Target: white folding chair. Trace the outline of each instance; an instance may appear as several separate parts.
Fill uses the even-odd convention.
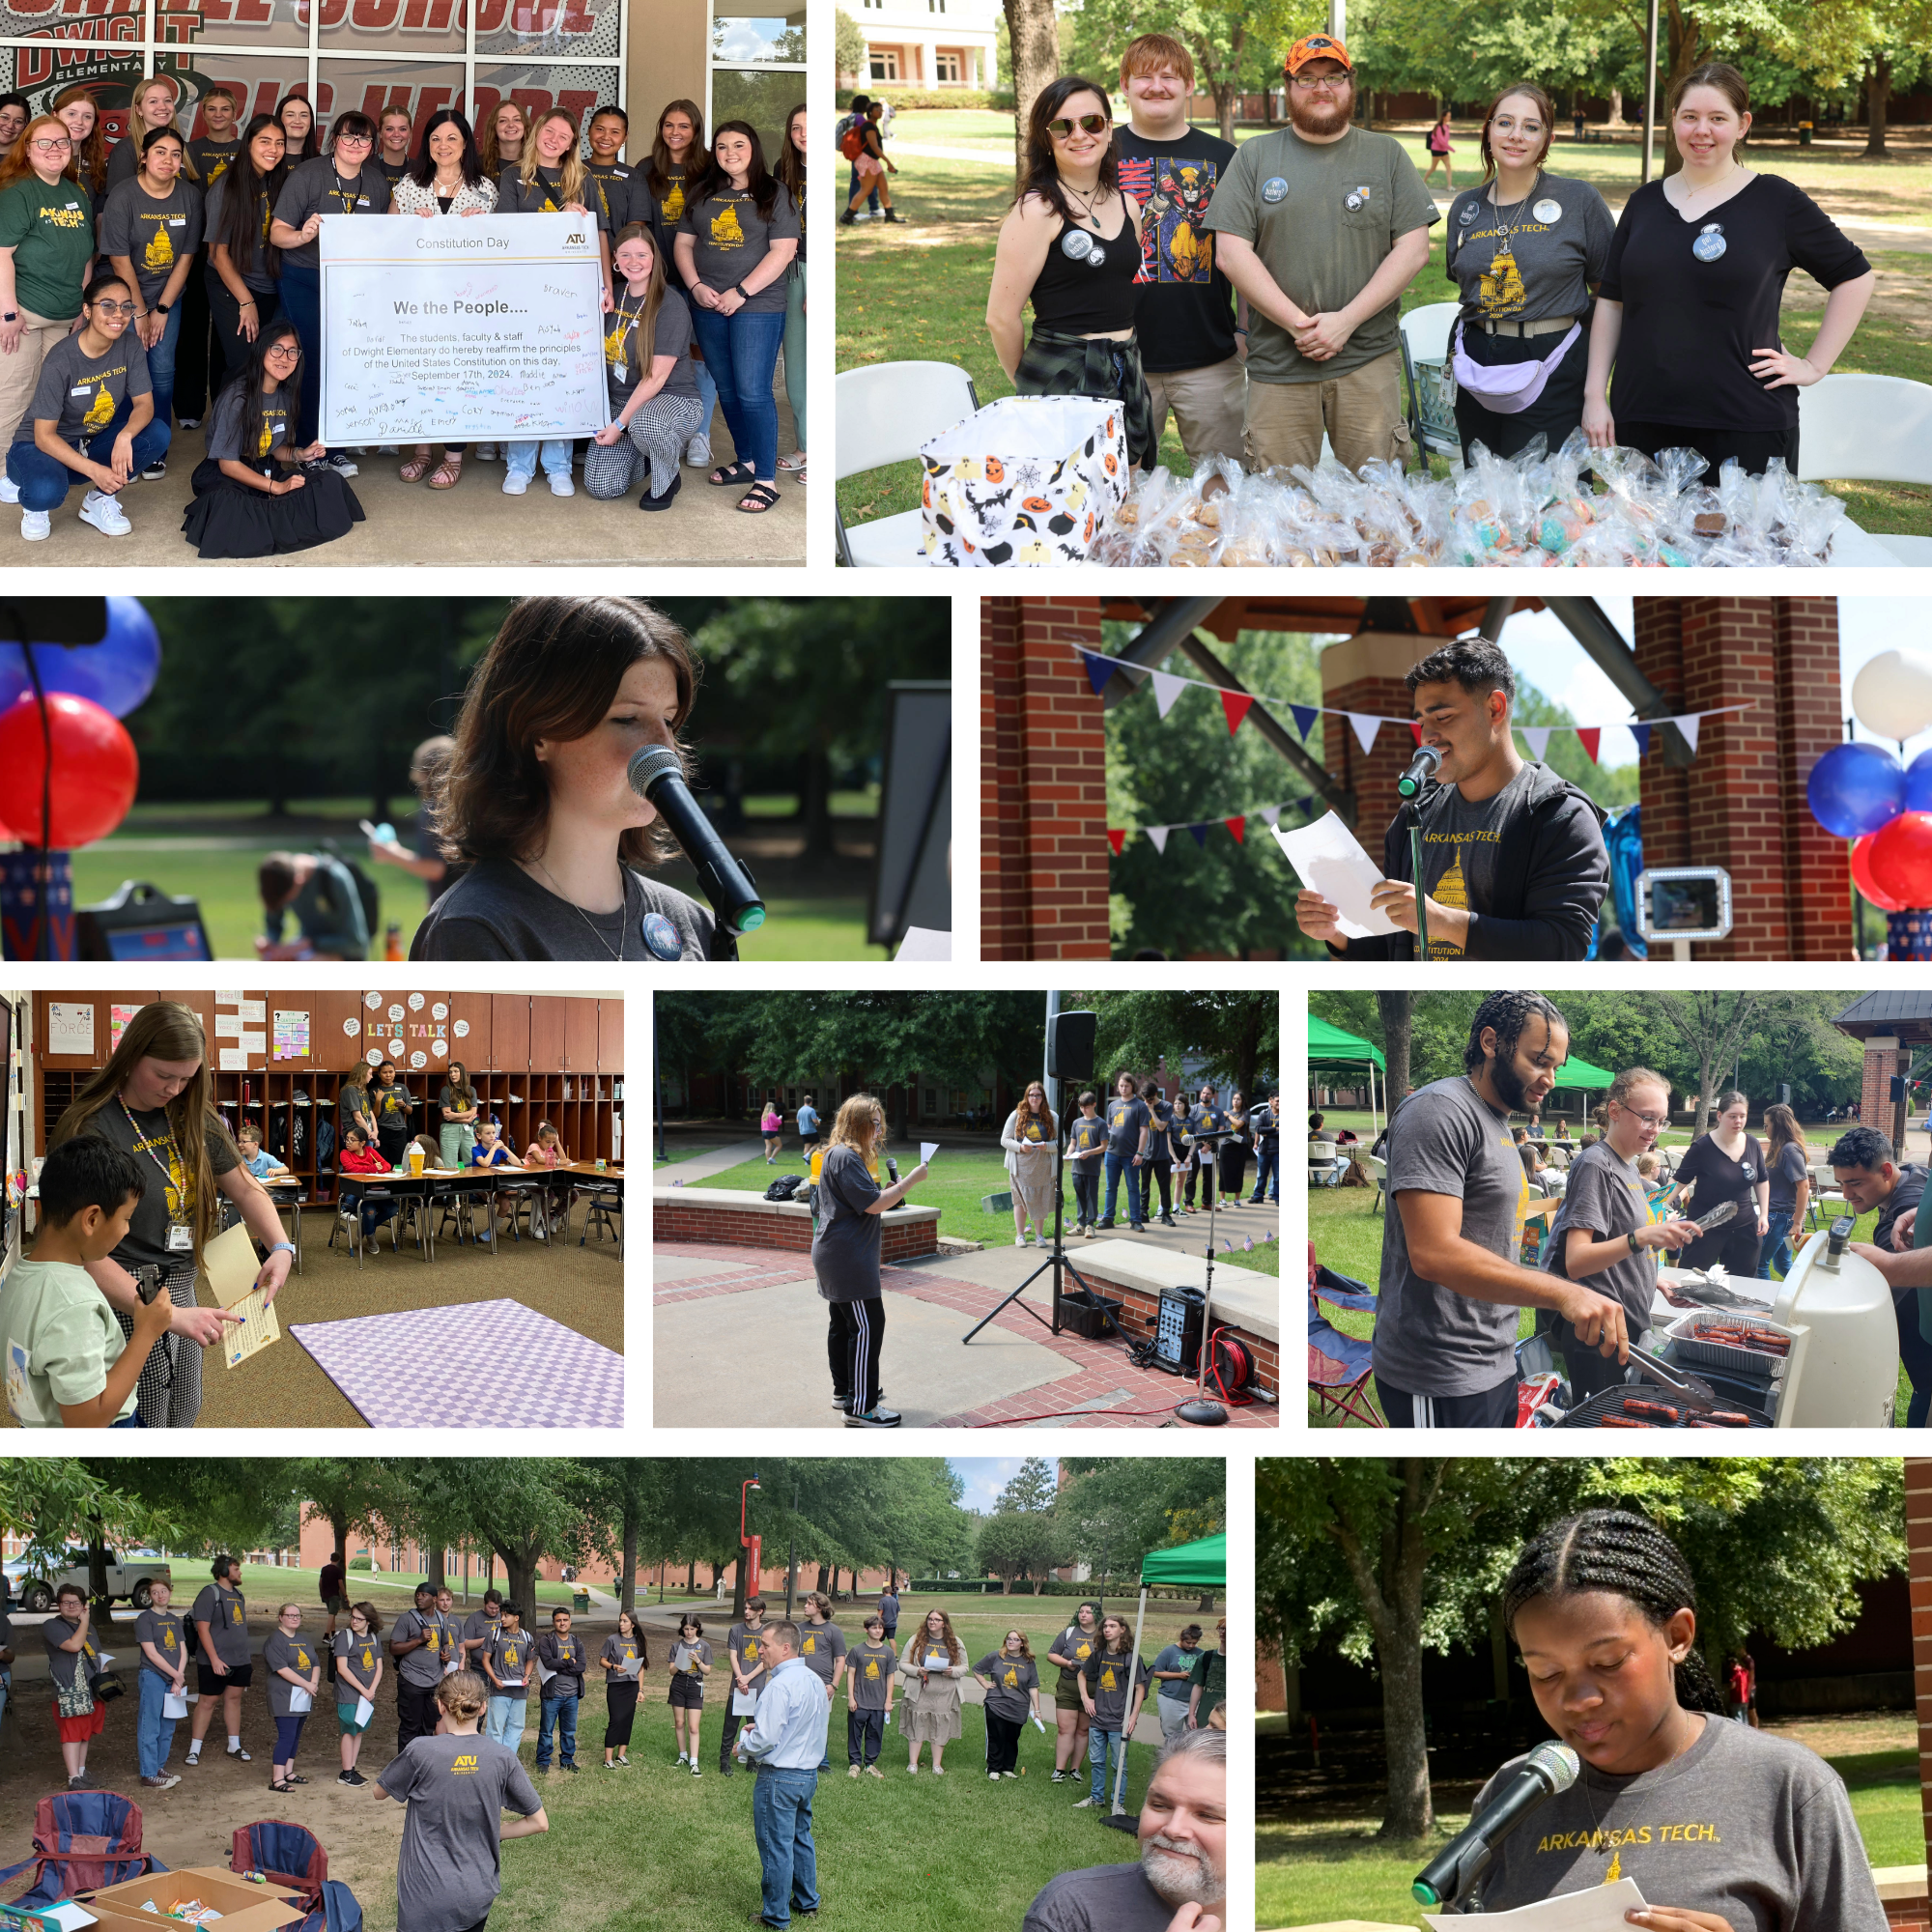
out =
[[[1425,362],[1446,362],[1460,303],[1444,301],[1421,305],[1402,315],[1399,322],[1404,375],[1409,394],[1408,426],[1418,450],[1425,455],[1433,451],[1459,461],[1463,447],[1452,414],[1445,419],[1440,411],[1426,414],[1416,365]]]
[[[837,481],[887,465],[917,458],[922,445],[975,412],[980,406],[973,383],[963,368],[937,361],[900,361],[867,366],[839,373],[836,380],[838,437]],[[836,519],[839,561],[847,567],[905,567],[920,563],[921,511],[914,509],[847,528],[841,514]]]
[[[1800,391],[1800,481],[1892,482],[1932,487],[1932,385],[1901,378],[1871,374],[1832,374]],[[1871,533],[1902,564],[1932,568],[1932,537]]]

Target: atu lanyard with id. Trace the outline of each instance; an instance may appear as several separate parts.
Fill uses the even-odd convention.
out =
[[[616,325],[613,337],[616,347],[615,355],[607,356],[612,381],[622,387],[626,383],[628,368],[624,345],[628,339],[634,339],[633,333],[641,320],[642,308],[634,313],[625,310],[620,298],[616,310]],[[641,355],[639,376],[641,380]]]
[[[165,1245],[169,1256],[193,1254],[193,1231],[190,1223],[176,1220],[170,1215]],[[174,1187],[174,1176],[168,1166],[156,1154],[148,1137],[137,1124],[123,1096],[119,1103],[144,1152],[161,1173],[167,1187]],[[182,1193],[183,1207],[186,1205],[186,1173],[185,1162],[170,1129],[166,1142],[182,1167],[183,1182]]]

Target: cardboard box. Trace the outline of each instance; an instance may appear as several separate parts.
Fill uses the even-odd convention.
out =
[[[270,1932],[300,1921],[304,1912],[271,1887],[254,1885],[220,1867],[190,1867],[143,1877],[101,1889],[88,1903],[105,1932],[159,1932],[182,1923],[166,1917],[174,1903],[195,1898],[223,1915],[215,1923],[221,1932]],[[143,1909],[151,1899],[156,1911]]]
[[[64,1900],[41,1910],[15,1904],[0,1906],[0,1932],[71,1932],[98,1922],[93,1915],[84,1907],[71,1900]]]

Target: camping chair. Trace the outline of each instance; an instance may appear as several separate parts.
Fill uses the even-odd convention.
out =
[[[0,1871],[0,1885],[6,1885],[38,1861],[34,1883],[14,1903],[38,1909],[82,1893],[168,1869],[156,1859],[142,1853],[142,1813],[137,1804],[112,1791],[67,1791],[42,1797],[36,1809],[31,1857]]]
[[[1409,397],[1408,425],[1426,472],[1429,454],[1440,453],[1459,465],[1462,457],[1461,436],[1447,397],[1453,394],[1453,385],[1445,380],[1438,384],[1435,369],[1428,372],[1429,388],[1426,393],[1419,364],[1440,364],[1445,379],[1459,303],[1452,300],[1423,304],[1400,316],[1399,327],[1403,371]]]
[[[1834,1171],[1828,1165],[1813,1165],[1810,1169],[1812,1183],[1807,1208],[1807,1222],[1813,1228],[1826,1224],[1848,1205],[1835,1180]]]
[[[233,1833],[230,1870],[245,1878],[259,1873],[272,1888],[298,1894],[304,1911],[312,1911],[321,1903],[327,1873],[327,1851],[307,1829],[287,1821],[266,1820],[235,1829]]]
[[[1932,485],[1932,385],[1896,377],[1871,374],[1833,374],[1799,391],[1801,481],[1843,480]],[[1932,567],[1932,537],[1871,534],[1903,564]]]
[[[1335,1142],[1321,1140],[1310,1140],[1307,1145],[1309,1182],[1310,1186],[1334,1186],[1339,1184],[1347,1166]]]
[[[1313,1422],[1333,1418],[1375,1428],[1386,1427],[1368,1386],[1373,1372],[1372,1342],[1346,1334],[1334,1326],[1321,1311],[1321,1303],[1356,1310],[1375,1310],[1378,1298],[1364,1284],[1317,1264],[1312,1240],[1310,1244],[1307,1372]]]
[[[293,1932],[362,1932],[364,1922],[360,1905],[347,1885],[335,1880],[325,1880],[321,1886],[319,1903]]]
[[[916,459],[923,444],[959,423],[980,408],[972,380],[961,367],[939,361],[898,361],[847,370],[836,376],[836,403],[839,429],[836,481],[890,464]],[[851,527],[837,514],[838,560],[847,567],[907,567],[921,562],[922,510],[915,509]]]

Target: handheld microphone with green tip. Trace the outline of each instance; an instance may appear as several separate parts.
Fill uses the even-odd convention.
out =
[[[1426,1907],[1453,1906],[1468,1896],[1492,1859],[1495,1847],[1536,1807],[1573,1785],[1582,1770],[1578,1754],[1570,1747],[1548,1741],[1530,1752],[1487,1807],[1446,1845],[1415,1879],[1411,1887],[1413,1898]]]
[[[653,805],[692,865],[722,927],[735,934],[749,933],[762,925],[767,911],[748,869],[731,854],[686,785],[680,755],[668,746],[640,748],[631,758],[626,771],[631,788]]]

